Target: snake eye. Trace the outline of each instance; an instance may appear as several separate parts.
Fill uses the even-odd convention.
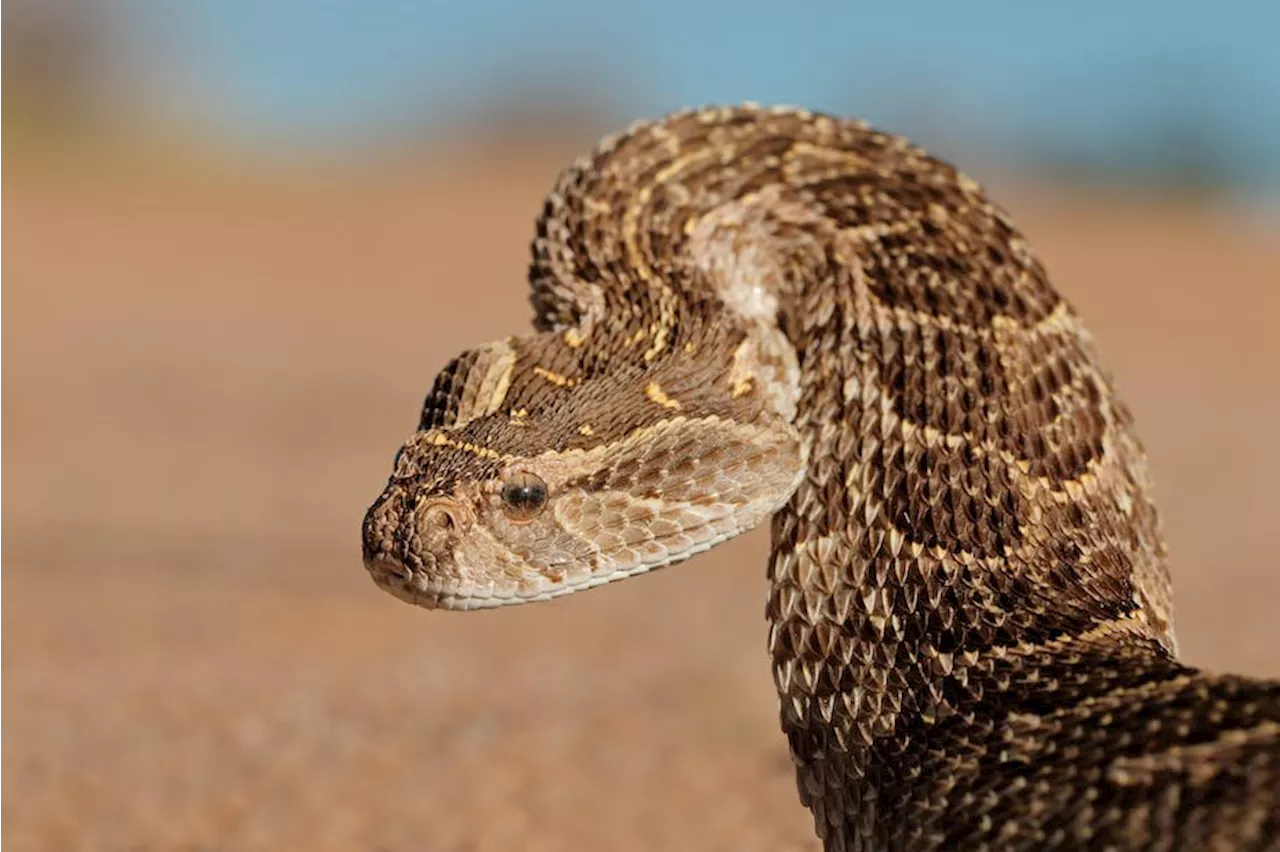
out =
[[[544,510],[547,500],[547,484],[539,477],[529,472],[519,472],[512,475],[503,485],[501,495],[504,512],[510,520],[519,522],[531,520]]]

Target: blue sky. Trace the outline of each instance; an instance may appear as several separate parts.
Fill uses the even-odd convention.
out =
[[[745,100],[782,101],[856,114],[920,137],[934,132],[1017,149],[1046,144],[1076,155],[1110,151],[1145,133],[1153,136],[1174,107],[1205,127],[1240,181],[1280,184],[1280,3],[1269,0],[1194,3],[1175,0],[1079,0],[1073,3],[1001,2],[691,2],[359,2],[355,0],[191,1],[151,7],[144,36],[166,42],[159,74],[177,73],[210,119],[242,138],[288,144],[342,144],[373,139],[407,123],[447,126],[468,102],[516,90],[582,80],[608,96],[621,115],[656,114],[681,105]]]

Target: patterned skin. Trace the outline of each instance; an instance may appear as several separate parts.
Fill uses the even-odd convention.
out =
[[[1171,590],[1142,448],[1084,329],[1010,219],[964,174],[904,141],[851,121],[795,109],[746,106],[690,111],[629,127],[563,173],[538,222],[530,273],[536,332],[464,352],[436,378],[418,425],[363,525],[365,564],[381,587],[420,606],[465,610],[551,598],[680,561],[772,517],[770,654],[801,796],[827,849],[1280,849],[1280,683],[1200,673],[1177,662],[1171,619]]]

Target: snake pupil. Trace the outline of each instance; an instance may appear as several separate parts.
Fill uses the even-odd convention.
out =
[[[545,506],[547,499],[546,483],[539,477],[529,472],[522,472],[514,475],[504,483],[501,496],[505,513],[510,519],[519,521],[530,520],[539,514]]]

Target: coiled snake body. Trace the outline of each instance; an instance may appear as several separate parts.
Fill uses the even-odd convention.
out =
[[[530,272],[537,332],[468,350],[439,373],[387,487],[364,519],[364,562],[382,588],[421,606],[466,610],[550,598],[679,561],[772,517],[769,649],[801,795],[827,848],[1277,848],[1280,831],[1280,684],[1198,672],[1176,661],[1169,584],[1141,446],[1085,331],[1007,215],[969,178],[903,140],[850,121],[794,109],[745,106],[684,112],[630,127],[564,172],[539,218]]]

